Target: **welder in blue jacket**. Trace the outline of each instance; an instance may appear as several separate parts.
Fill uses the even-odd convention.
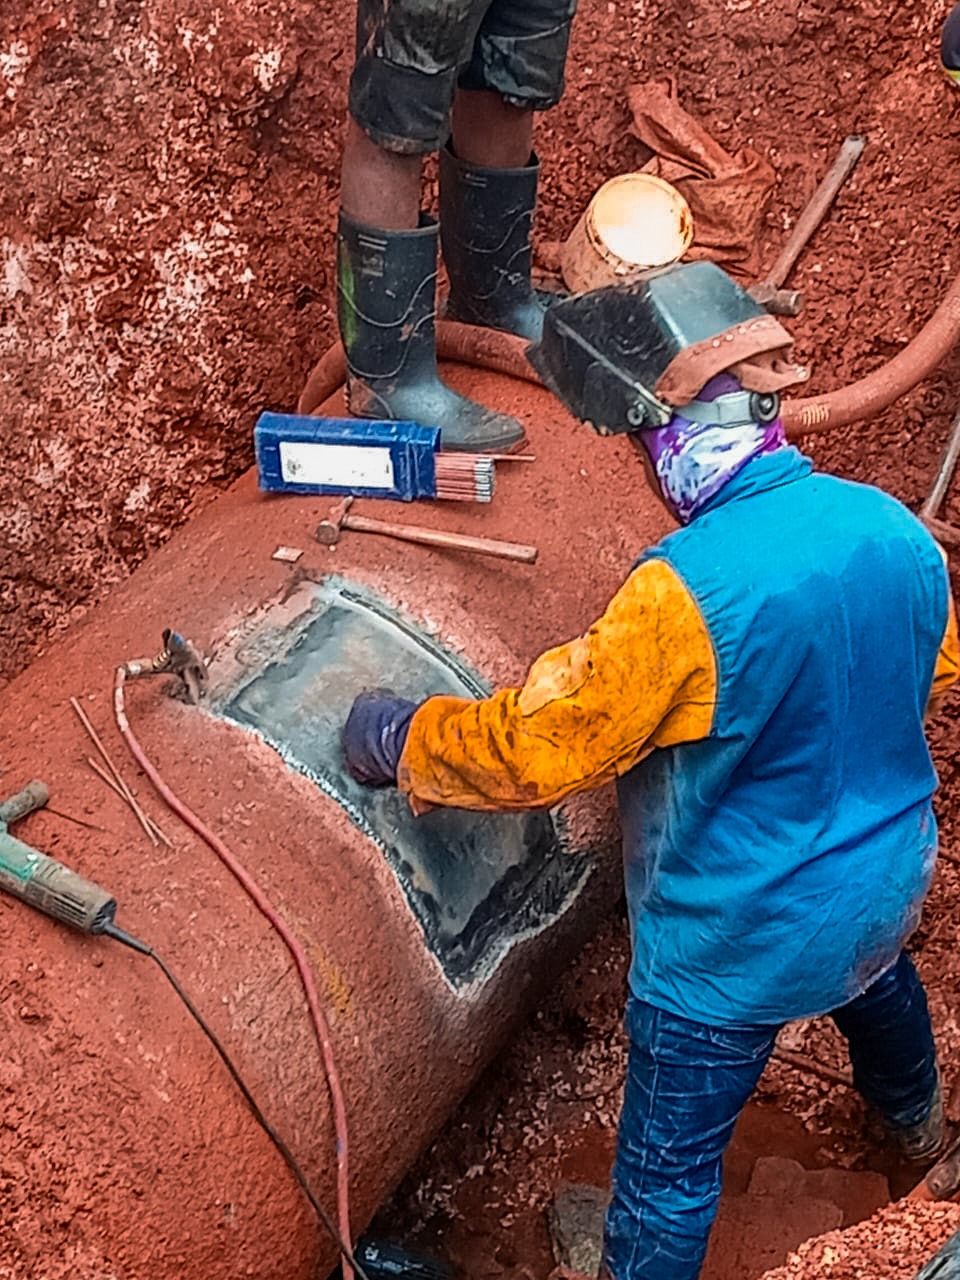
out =
[[[625,879],[633,942],[626,1021],[630,1052],[604,1249],[605,1267],[614,1280],[693,1280],[700,1271],[719,1196],[721,1160],[735,1123],[786,1022],[830,1013],[848,1042],[857,1089],[877,1108],[905,1157],[930,1161],[944,1139],[941,1088],[926,997],[905,945],[917,924],[936,858],[935,775],[924,734],[926,714],[958,675],[957,635],[944,556],[923,525],[890,495],[814,471],[811,461],[786,443],[777,393],[794,375],[782,360],[789,336],[718,269],[702,262],[650,273],[640,285],[571,299],[552,308],[533,360],[551,387],[576,414],[609,431],[631,430],[652,480],[681,527],[643,555],[605,612],[583,635],[539,657],[522,686],[476,701],[436,696],[418,707],[383,693],[360,696],[344,730],[345,754],[355,777],[372,784],[398,783],[418,811],[437,804],[496,810],[553,806],[571,794],[616,779],[622,820]]]

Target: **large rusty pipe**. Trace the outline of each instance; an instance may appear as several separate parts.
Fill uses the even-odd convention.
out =
[[[891,360],[857,382],[818,396],[783,401],[782,416],[788,437],[793,439],[861,421],[880,413],[932,373],[939,366],[960,339],[960,276],[952,283],[939,307],[907,347]],[[513,335],[442,320],[437,324],[437,352],[440,359],[491,369],[532,383],[539,379],[525,358],[526,341]],[[338,342],[324,355],[312,371],[298,404],[298,412],[311,413],[344,382],[346,371],[342,345]]]
[[[180,531],[76,631],[4,690],[0,721],[5,793],[41,775],[66,814],[104,814],[102,828],[69,831],[70,865],[117,896],[126,926],[163,956],[222,1040],[271,1124],[288,1144],[328,1213],[336,1206],[336,1128],[318,1046],[295,969],[265,918],[196,833],[164,817],[172,846],[151,847],[124,807],[82,765],[87,745],[70,701],[72,692],[126,774],[112,726],[110,672],[142,647],[153,618],[173,618],[212,655],[204,710],[165,696],[163,681],[132,684],[125,708],[137,737],[175,794],[227,843],[304,947],[328,1022],[350,1129],[350,1221],[359,1231],[616,899],[619,870],[615,813],[608,790],[571,803],[555,829],[549,817],[476,817],[446,810],[414,819],[395,791],[360,791],[343,772],[338,736],[354,691],[385,680],[410,697],[512,684],[559,634],[577,634],[602,610],[629,565],[628,547],[649,545],[665,533],[669,519],[652,494],[638,493],[624,442],[609,441],[603,464],[589,464],[591,433],[574,432],[563,451],[550,448],[566,418],[546,391],[478,372],[470,387],[485,402],[518,411],[538,455],[537,468],[504,468],[503,502],[457,513],[463,532],[518,541],[535,520],[540,550],[532,610],[529,567],[348,533],[333,551],[313,541],[317,500],[262,496],[252,472]],[[152,966],[17,906],[0,910],[0,1109],[0,1164],[17,1182],[12,1211],[0,1214],[0,1258],[18,1274],[65,1280],[105,1275],[181,1280],[324,1277],[338,1260],[285,1166],[250,1115],[223,1066]],[[23,840],[56,853],[63,831],[42,808],[26,819]],[[450,518],[435,504],[424,504],[417,521],[439,531]],[[272,554],[293,541],[304,549],[296,572]],[[573,544],[569,530],[583,501],[595,515]],[[155,819],[164,813],[151,789],[138,798]],[[386,518],[404,518],[403,504],[379,503]]]

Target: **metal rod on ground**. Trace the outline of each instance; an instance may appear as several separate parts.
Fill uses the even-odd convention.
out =
[[[920,518],[926,522],[937,516],[945,498],[954,474],[960,454],[960,409],[954,417],[951,429],[941,460],[937,475],[929,495],[920,510]]]
[[[852,1078],[845,1073],[809,1058],[805,1055],[780,1048],[775,1046],[771,1056],[775,1059],[804,1073],[816,1076],[828,1082],[847,1088],[854,1088]]]
[[[845,139],[836,161],[822,181],[806,207],[800,215],[786,244],[762,283],[778,289],[783,285],[800,255],[820,225],[841,189],[853,171],[866,145],[866,139],[858,135],[851,135]]]
[[[87,763],[100,778],[124,803],[128,803],[126,794],[117,785],[106,770],[93,758],[87,756]],[[148,831],[153,831],[159,840],[169,848],[173,848],[173,844],[154,820],[141,809]]]
[[[747,292],[759,305],[764,307],[770,314],[797,317],[803,309],[803,293],[797,290],[777,288],[765,281],[748,287]]]
[[[121,792],[150,840],[156,846],[159,842],[157,837],[150,828],[146,815],[119,773],[95,729],[84,711],[75,697],[70,697],[70,703],[84,728],[107,766]]]

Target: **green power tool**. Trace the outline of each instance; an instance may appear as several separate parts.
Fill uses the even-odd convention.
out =
[[[46,805],[49,798],[48,788],[43,782],[34,781],[0,805],[0,889],[18,898],[51,917],[85,934],[109,936],[139,950],[148,950],[115,925],[117,900],[94,883],[82,877],[63,864],[17,839],[9,833],[9,827],[32,812]]]

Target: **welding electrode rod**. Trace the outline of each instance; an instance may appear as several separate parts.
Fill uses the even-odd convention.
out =
[[[495,489],[495,463],[491,458],[459,453],[441,454],[435,457],[435,477],[436,497],[441,500],[454,500],[484,502],[491,502]]]
[[[81,723],[109,770],[119,791],[129,806],[148,837],[155,846],[159,844],[158,838],[150,828],[146,814],[123,779],[89,718],[75,697],[71,697],[69,702]]]
[[[824,178],[808,204],[799,216],[792,233],[776,261],[762,282],[778,288],[783,284],[797,260],[817,229],[862,155],[867,141],[863,136],[851,135],[845,139],[835,163]]]
[[[348,513],[343,517],[341,529],[377,534],[419,544],[451,550],[461,550],[481,555],[525,563],[534,563],[538,555],[537,547],[412,526],[392,523]]]

